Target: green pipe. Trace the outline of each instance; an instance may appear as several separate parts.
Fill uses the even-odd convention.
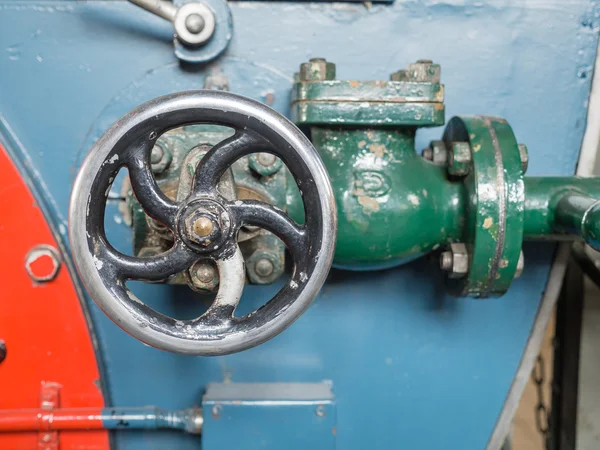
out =
[[[584,195],[574,193],[570,193],[561,197],[556,205],[555,218],[555,229],[573,235],[581,237],[588,244],[596,250],[600,250],[600,200]]]
[[[557,240],[562,239],[571,239],[575,236],[582,237],[587,240],[586,236],[592,237],[595,232],[594,220],[600,225],[600,218],[595,214],[588,213],[583,224],[585,212],[595,200],[600,198],[600,179],[596,178],[564,177],[526,177],[525,184],[524,240],[543,239]],[[582,235],[582,225],[584,230]]]

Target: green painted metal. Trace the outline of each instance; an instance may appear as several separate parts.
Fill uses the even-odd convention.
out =
[[[470,143],[472,165],[469,174],[464,180],[468,201],[464,201],[464,210],[460,212],[464,217],[466,222],[460,241],[466,244],[470,254],[470,269],[467,276],[457,279],[448,278],[448,283],[452,291],[458,295],[467,295],[485,298],[490,296],[503,294],[509,287],[515,275],[523,241],[524,201],[525,195],[521,160],[517,142],[510,126],[502,119],[483,116],[454,117],[445,129],[444,138],[447,147],[452,147],[452,143],[457,141]]]
[[[555,229],[574,235],[581,237],[584,241],[597,250],[600,250],[600,201],[599,199],[575,193],[569,193],[562,196],[556,204],[555,215]]]
[[[549,239],[553,240],[574,239],[564,227],[556,227],[555,210],[560,199],[566,195],[573,194],[584,195],[600,199],[600,178],[564,177],[526,177],[525,182],[526,197],[525,202],[525,221],[524,234],[526,240],[537,239]]]
[[[350,269],[375,269],[394,266],[435,249],[461,236],[463,202],[462,183],[450,181],[445,177],[445,169],[423,159],[414,151],[414,129],[353,129],[313,127],[311,131],[312,141],[319,150],[331,178],[338,207],[338,237],[334,262],[335,266]]]

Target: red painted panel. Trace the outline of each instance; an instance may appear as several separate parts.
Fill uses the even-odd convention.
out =
[[[36,284],[30,277],[25,268],[26,255],[34,247],[40,245],[58,246],[42,213],[6,151],[0,146],[0,337],[6,344],[6,358],[0,365],[0,409],[42,408],[40,396],[43,382],[54,382],[60,385],[60,408],[104,407],[104,401],[100,390],[98,365],[87,325],[70,273],[63,265],[53,280]],[[59,450],[109,449],[108,433],[104,431],[67,431],[59,433]],[[38,432],[28,433],[0,433],[0,450],[39,449]],[[48,273],[50,261],[44,258],[31,268],[36,272]]]

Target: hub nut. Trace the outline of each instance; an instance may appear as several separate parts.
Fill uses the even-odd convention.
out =
[[[195,243],[203,246],[207,246],[211,244],[216,236],[219,232],[220,226],[216,217],[208,212],[198,211],[192,214],[185,220],[186,233],[189,240]]]
[[[57,275],[59,271],[61,263],[60,255],[57,249],[49,245],[39,245],[30,250],[26,257],[25,264],[25,269],[33,281],[38,282],[47,282],[53,280]]]

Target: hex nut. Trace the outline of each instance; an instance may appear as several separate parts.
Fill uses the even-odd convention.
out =
[[[59,251],[53,246],[43,244],[34,247],[27,253],[25,260],[25,269],[32,280],[36,282],[47,282],[53,280],[57,275],[60,269],[61,263],[61,259]]]
[[[440,83],[441,79],[441,66],[438,64],[434,64],[433,61],[423,59],[408,65],[407,69],[398,71],[391,74],[390,79],[392,81],[417,82]]]
[[[524,144],[518,144],[518,146],[521,162],[523,174],[525,174],[528,168],[528,150],[526,145]]]
[[[442,270],[449,272],[449,278],[460,278],[465,276],[469,273],[470,259],[468,249],[464,243],[451,243],[449,250],[442,252],[440,259],[440,266]]]
[[[453,176],[458,176],[462,177],[467,175],[470,171],[472,160],[471,147],[468,142],[452,142],[451,149],[448,153],[448,173]]]
[[[262,176],[268,176],[272,175],[276,173],[282,168],[283,164],[279,158],[272,154],[262,152],[264,153],[257,153],[250,155],[249,162],[249,166],[253,171]]]
[[[298,77],[299,81],[319,81],[334,80],[336,73],[336,67],[334,63],[328,62],[323,58],[312,58],[308,62],[300,64],[300,69]]]
[[[246,268],[249,281],[253,284],[269,284],[276,280],[283,272],[284,270],[283,264],[278,263],[276,255],[271,252],[260,249],[254,251],[246,261]]]
[[[447,148],[443,140],[435,140],[430,142],[430,146],[432,154],[432,158],[431,161],[435,164],[440,166],[444,166],[448,164],[448,153]]]

